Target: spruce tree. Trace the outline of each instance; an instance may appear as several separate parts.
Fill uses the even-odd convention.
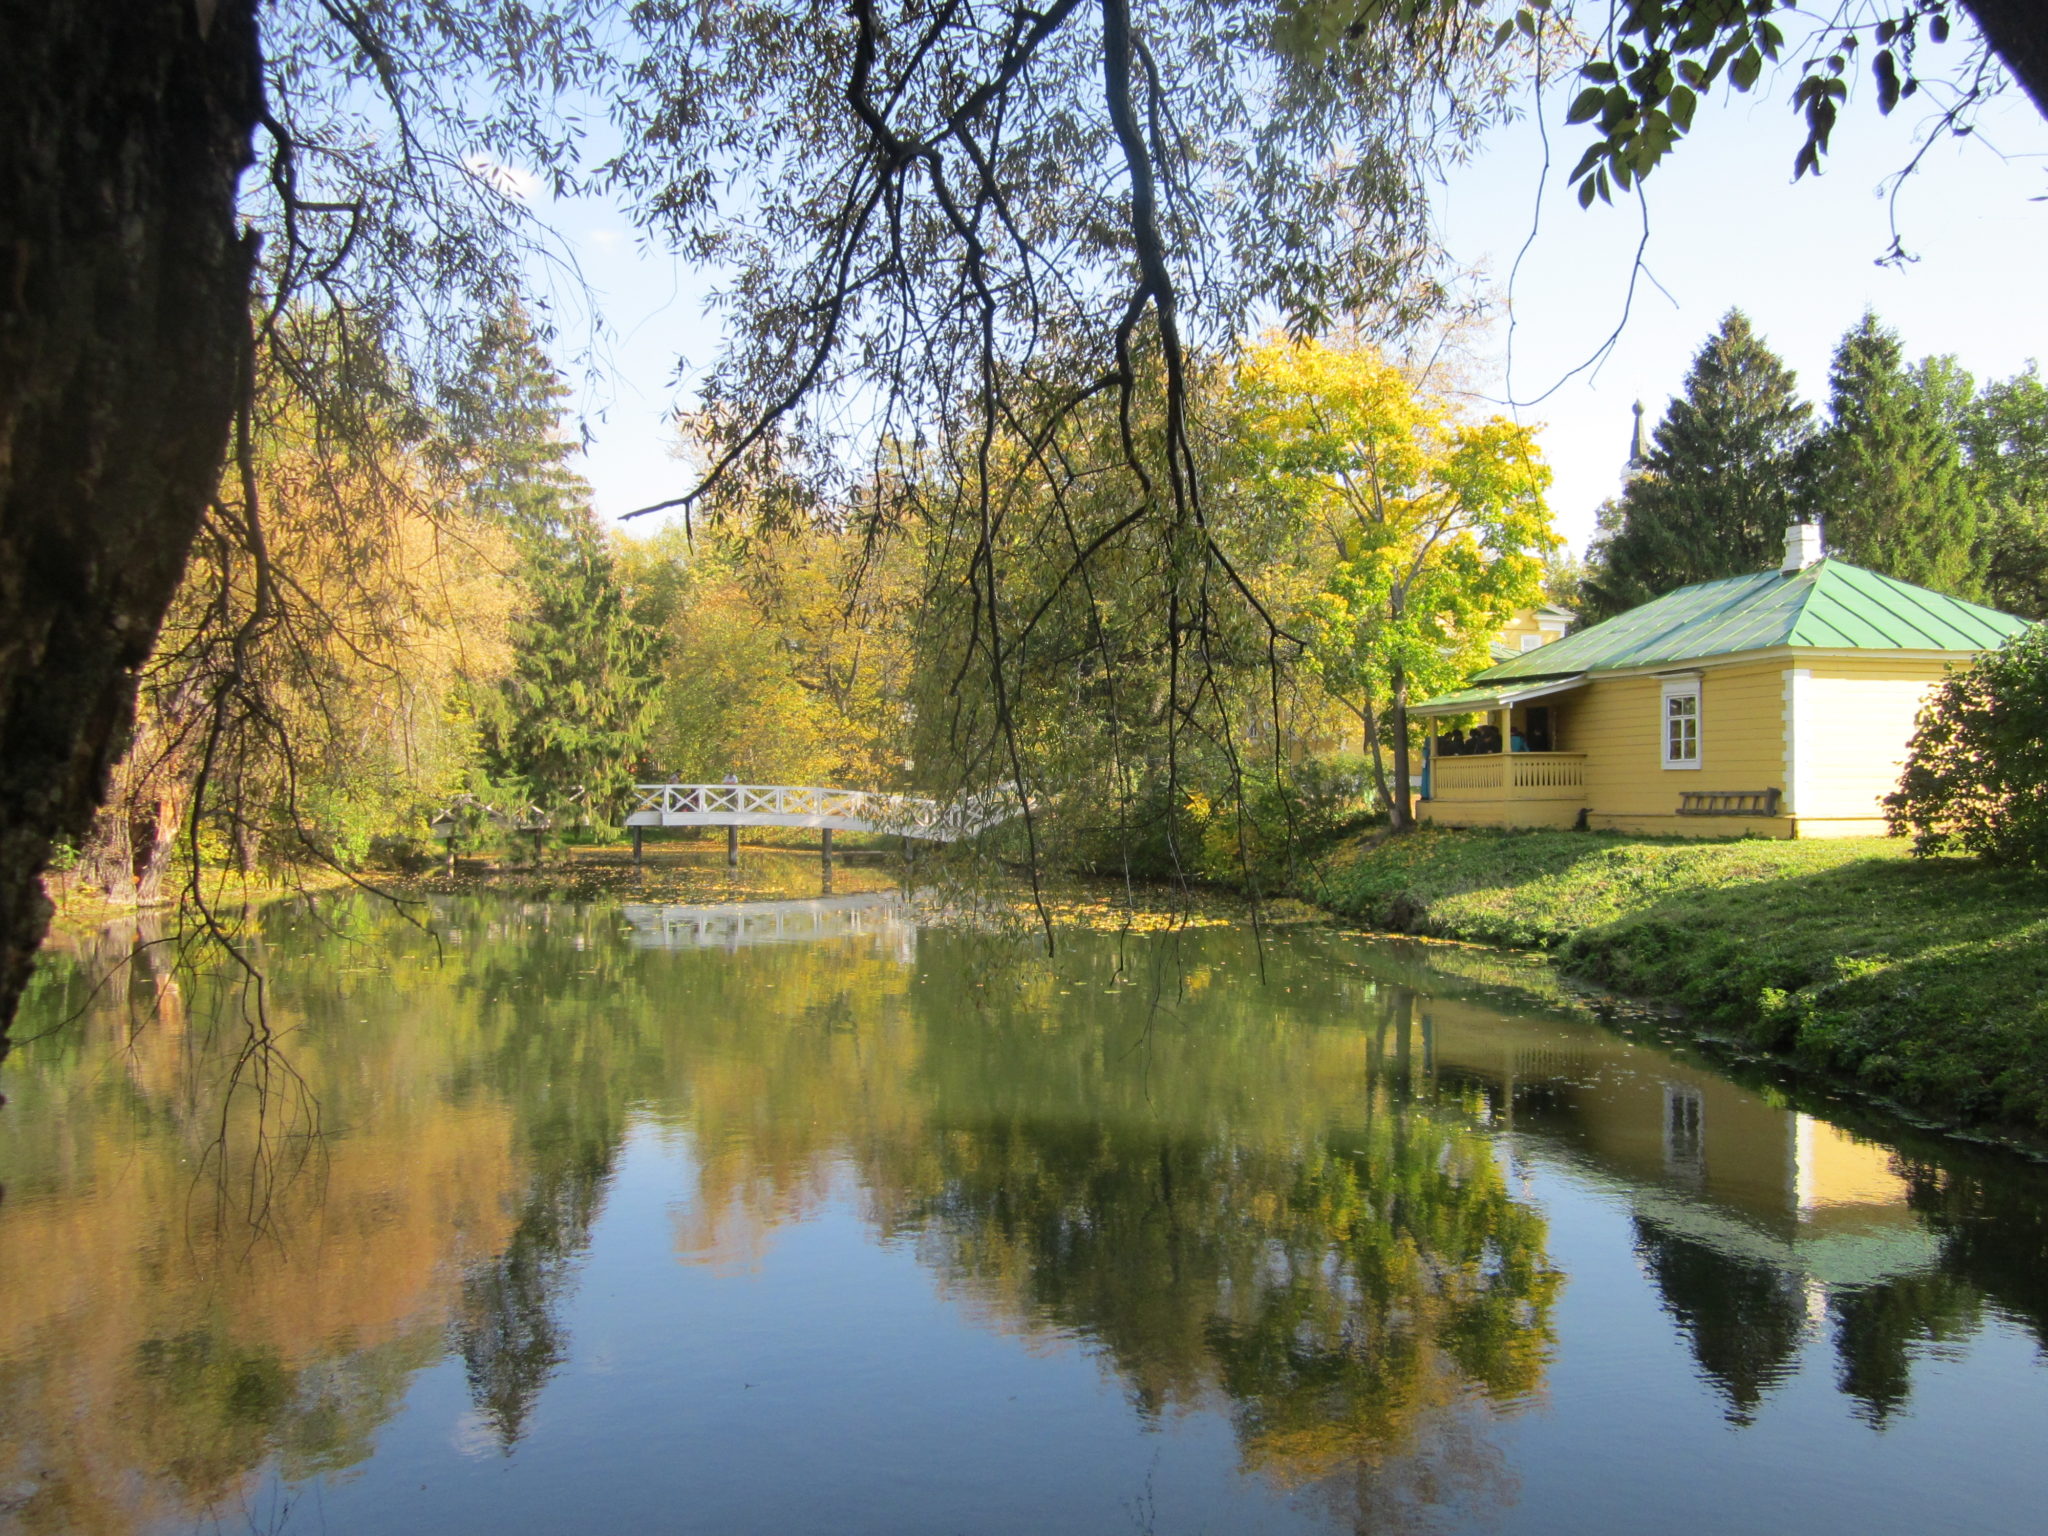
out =
[[[513,305],[486,330],[473,354],[469,390],[450,403],[453,431],[472,502],[511,531],[528,600],[512,628],[516,657],[512,673],[479,706],[486,769],[495,780],[516,780],[542,805],[565,808],[581,790],[594,811],[615,810],[631,786],[645,749],[658,670],[654,635],[627,612],[615,560],[589,502],[588,486],[567,465],[573,448],[561,432],[567,392],[524,311]]]
[[[1898,336],[1867,311],[1839,342],[1830,370],[1830,423],[1812,451],[1815,506],[1824,518],[1828,545],[1856,565],[1953,595],[1972,596],[1979,590],[1979,492],[1965,457],[1959,429],[1974,393],[1969,379],[1950,358],[1930,358],[1908,367]]]
[[[1764,343],[1741,310],[1731,310],[1693,359],[1681,396],[1672,401],[1641,464],[1635,468],[1621,498],[1604,508],[1582,592],[1589,619],[1604,618],[1687,584],[1770,568],[1781,556],[1785,528],[1802,510],[1801,454],[1811,435],[1811,407],[1797,395],[1796,376]]]

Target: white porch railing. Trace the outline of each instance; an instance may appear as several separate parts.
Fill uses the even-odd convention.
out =
[[[1585,792],[1585,753],[1509,753],[1437,758],[1432,764],[1431,799],[1441,801],[1516,800],[1580,800]]]

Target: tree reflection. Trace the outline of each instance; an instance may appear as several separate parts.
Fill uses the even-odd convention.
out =
[[[1423,1025],[1405,988],[1374,990],[1366,999],[1375,1027],[1276,1028],[1272,995],[1244,986],[1168,1030],[1148,1025],[1146,987],[1118,1008],[1107,963],[1092,970],[1070,959],[1067,998],[997,993],[971,1030],[931,1028],[925,1042],[936,1110],[921,1187],[898,1190],[895,1221],[920,1233],[922,1255],[996,1315],[1092,1339],[1148,1416],[1220,1401],[1235,1423],[1246,1466],[1289,1488],[1313,1485],[1350,1506],[1363,1529],[1373,1507],[1502,1497],[1499,1467],[1478,1429],[1486,1409],[1509,1411],[1539,1387],[1552,1339],[1550,1311],[1561,1278],[1548,1262],[1543,1218],[1510,1194],[1492,1145],[1463,1102],[1435,1100]]]
[[[1310,944],[1266,951],[1230,929],[1147,942],[1068,936],[1057,965],[968,932],[925,930],[912,951],[853,940],[724,952],[635,949],[613,907],[477,901],[443,905],[438,939],[373,907],[340,900],[263,914],[274,1021],[318,1096],[322,1134],[297,1158],[263,1160],[219,1074],[236,1041],[229,997],[151,952],[95,993],[96,969],[137,952],[133,931],[38,981],[42,1021],[82,1009],[85,1023],[15,1051],[0,1145],[11,1183],[0,1232],[0,1488],[33,1490],[8,1513],[25,1530],[121,1534],[230,1506],[268,1465],[293,1478],[357,1465],[421,1368],[459,1355],[476,1419],[509,1455],[573,1347],[562,1318],[629,1129],[645,1123],[687,1145],[696,1182],[674,1214],[680,1257],[743,1271],[832,1190],[852,1188],[878,1231],[911,1244],[955,1300],[1005,1332],[1083,1340],[1147,1418],[1211,1409],[1229,1417],[1245,1469],[1321,1501],[1357,1530],[1413,1527],[1513,1498],[1492,1426],[1542,1391],[1560,1282],[1543,1218],[1508,1178],[1495,1130],[1511,1104],[1519,1138],[1565,1140],[1584,1103],[1536,1073],[1509,1087],[1444,1055],[1447,981],[1420,969],[1366,971]],[[1948,1154],[1909,1166],[1912,1208],[1940,1241],[1939,1264],[1822,1291],[1797,1272],[1650,1212],[1635,1219],[1641,1261],[1732,1420],[1748,1422],[1825,1319],[1842,1390],[1876,1426],[1903,1411],[1917,1351],[1970,1333],[1994,1307],[2048,1337],[2048,1215],[2038,1185]],[[1554,1057],[1559,1084],[1611,1047],[1591,1032]]]
[[[1635,1217],[1637,1246],[1669,1312],[1686,1336],[1703,1374],[1722,1393],[1730,1423],[1749,1424],[1766,1394],[1790,1375],[1807,1330],[1806,1292],[1802,1277],[1679,1233],[1648,1217]]]

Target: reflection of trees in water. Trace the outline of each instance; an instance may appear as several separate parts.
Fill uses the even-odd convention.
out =
[[[850,1174],[874,1223],[903,1238],[995,1327],[1085,1337],[1150,1416],[1210,1407],[1230,1415],[1247,1469],[1322,1500],[1357,1529],[1414,1528],[1513,1497],[1488,1421],[1541,1389],[1557,1285],[1542,1221],[1505,1183],[1480,1114],[1481,1085],[1438,1072],[1428,1023],[1407,984],[1275,950],[1261,986],[1252,942],[1230,931],[1152,942],[1066,937],[1058,964],[994,965],[988,942],[943,932],[920,940],[915,971],[854,941],[715,954],[633,951],[613,910],[489,901],[450,906],[448,948],[381,912],[341,902],[265,914],[276,1010],[333,1132],[297,1180],[280,1184],[263,1241],[225,1218],[205,1244],[186,1240],[194,1184],[184,1166],[220,1125],[208,1067],[233,1034],[207,1035],[205,990],[159,966],[85,1001],[89,967],[45,976],[43,1009],[86,1006],[85,1025],[16,1053],[0,1146],[12,1189],[0,1209],[0,1486],[39,1489],[12,1517],[30,1530],[129,1531],[228,1501],[270,1457],[292,1475],[353,1464],[403,1397],[409,1376],[453,1347],[462,1355],[477,1416],[509,1450],[569,1347],[560,1316],[632,1115],[657,1112],[690,1139],[699,1182],[677,1225],[687,1258],[746,1259]],[[2040,1330],[2048,1308],[2048,1228],[2037,1182],[1960,1156],[1913,1170],[1913,1204],[1944,1241],[1942,1271],[1828,1297],[1840,1384],[1877,1424],[1906,1402],[1914,1352],[1977,1327],[1987,1298]],[[1753,1413],[1813,1326],[1800,1282],[1642,1220],[1637,1237],[1668,1307],[1737,1417]],[[1532,1102],[1516,1098],[1522,1134],[1546,1135]]]
[[[499,1256],[473,1267],[465,1278],[461,1309],[453,1330],[454,1344],[463,1357],[474,1408],[508,1455],[522,1436],[542,1387],[567,1357],[567,1339],[557,1316],[595,1219],[612,1165],[611,1148],[600,1146],[563,1165],[542,1167],[534,1176],[510,1240]]]
[[[1081,986],[1021,1010],[992,1001],[974,1030],[930,1028],[925,1047],[935,1109],[920,1180],[893,1192],[892,1226],[919,1233],[920,1253],[999,1322],[1079,1334],[1093,1342],[1148,1416],[1215,1404],[1232,1416],[1246,1465],[1285,1487],[1313,1486],[1361,1529],[1511,1495],[1505,1474],[1483,1431],[1487,1405],[1506,1411],[1538,1389],[1551,1341],[1550,1307],[1561,1277],[1547,1263],[1542,1217],[1510,1195],[1489,1141],[1458,1103],[1433,1103],[1422,1026],[1405,989],[1373,993],[1374,1027],[1275,1028],[1273,993],[1241,986],[1169,1031],[1154,1025],[1141,1061],[1100,991]],[[1313,996],[1290,1004],[1313,1015]]]
[[[1914,1359],[1926,1349],[1972,1339],[1984,1325],[1987,1301],[2021,1322],[2048,1348],[2048,1206],[2040,1182],[2006,1161],[1984,1161],[1960,1151],[1955,1166],[1903,1161],[1911,1207],[1940,1239],[1940,1266],[1854,1284],[1821,1285],[1799,1273],[1678,1232],[1648,1216],[1636,1215],[1637,1247],[1668,1311],[1682,1330],[1702,1373],[1723,1396],[1731,1422],[1750,1424],[1764,1398],[1793,1373],[1822,1301],[1835,1361],[1835,1384],[1871,1426],[1882,1428],[1910,1403]]]
[[[1875,1427],[1881,1427],[1907,1403],[1910,1393],[1910,1360],[1917,1347],[1963,1339],[1975,1334],[1981,1322],[1981,1297],[1974,1289],[1950,1273],[1939,1272],[1913,1275],[1839,1291],[1829,1296],[1839,1391],[1857,1400],[1859,1415]]]
[[[1750,1424],[1765,1394],[1790,1376],[1807,1329],[1806,1289],[1802,1277],[1677,1232],[1639,1213],[1635,1219],[1637,1248],[1670,1313],[1685,1334],[1702,1372],[1723,1394],[1731,1423]]]

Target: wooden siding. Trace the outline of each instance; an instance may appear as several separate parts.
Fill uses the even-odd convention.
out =
[[[1828,837],[1884,835],[1882,798],[1896,786],[1918,711],[1951,663],[1941,658],[1885,655],[1826,657],[1796,652],[1685,673],[1592,678],[1585,686],[1539,701],[1550,710],[1556,752],[1584,755],[1584,805],[1592,828],[1701,837],[1733,836]],[[1697,769],[1665,768],[1662,760],[1663,688],[1669,676],[1696,676],[1700,689],[1701,766]],[[1476,798],[1424,807],[1424,818],[1452,825],[1565,826],[1577,808],[1564,801],[1544,805]],[[1760,791],[1776,787],[1784,796],[1779,816],[1702,817],[1677,815],[1682,793]],[[1513,713],[1519,727],[1526,705]]]
[[[1587,753],[1587,802],[1595,816],[1675,816],[1682,791],[1748,791],[1784,787],[1782,662],[1772,661],[1705,669],[1700,673],[1701,766],[1696,769],[1665,768],[1662,761],[1663,679],[1658,677],[1598,678],[1558,700],[1559,749]],[[1696,835],[1716,835],[1716,823],[1687,818]]]

